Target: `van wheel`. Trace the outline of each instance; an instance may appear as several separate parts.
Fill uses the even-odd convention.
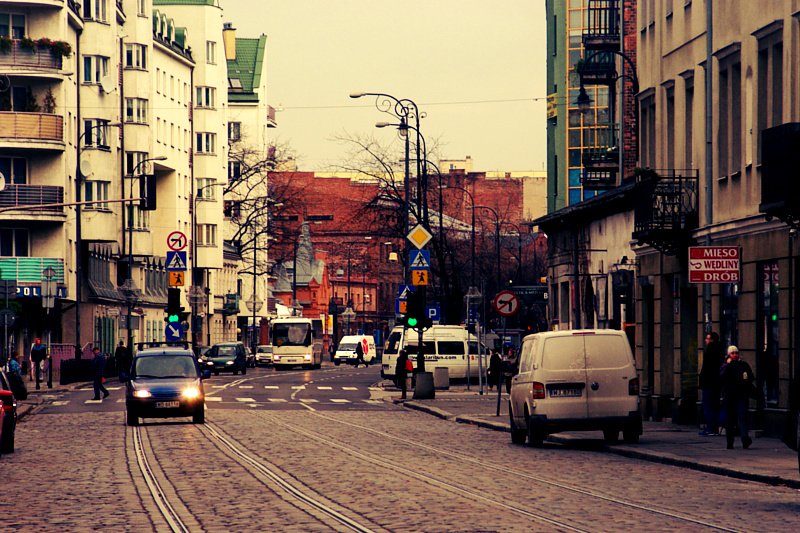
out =
[[[205,424],[205,413],[204,408],[202,405],[192,414],[192,420],[193,424]]]
[[[511,409],[511,403],[509,402],[508,408],[509,412],[510,426],[511,437],[512,443],[520,445],[525,444],[526,438],[527,437],[525,429],[520,429],[516,427]]]
[[[127,409],[126,414],[126,422],[128,426],[138,426],[139,424],[139,418],[136,414],[132,409]]]
[[[340,361],[335,359],[334,362],[335,366],[340,366]]]
[[[545,438],[545,433],[543,429],[540,425],[532,421],[528,420],[527,425],[527,430],[528,446],[539,448],[543,447],[543,443]]]
[[[623,430],[623,441],[626,443],[635,444],[639,442],[640,435],[637,427],[632,425],[626,426]]]
[[[616,428],[607,428],[603,429],[603,433],[605,442],[609,444],[614,444],[618,442],[619,438],[619,430]]]

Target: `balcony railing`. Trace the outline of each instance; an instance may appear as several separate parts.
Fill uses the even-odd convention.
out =
[[[620,50],[620,33],[621,21],[620,0],[589,0],[587,9],[588,21],[587,28],[583,35],[583,43],[585,50],[606,50],[611,49]]]
[[[647,169],[640,173],[638,179],[634,217],[634,228],[633,239],[650,245],[668,255],[673,255],[687,243],[691,231],[698,226],[698,170],[676,170],[654,171]]]
[[[20,184],[8,184],[0,193],[0,208],[7,208],[19,206],[26,206],[50,204],[63,203],[64,200],[63,187],[59,186],[51,186]],[[63,213],[63,207],[59,206],[53,206],[49,207],[37,207],[36,210],[42,210],[51,213]]]
[[[63,117],[59,115],[38,113],[12,112],[4,111],[0,113],[0,139],[6,139],[32,141],[50,141],[63,142]]]
[[[614,52],[595,51],[590,51],[585,54],[585,58],[579,61],[576,66],[576,70],[581,77],[582,82],[586,85],[611,85],[615,83],[618,78],[617,72],[616,55]]]
[[[55,272],[55,276],[52,280],[60,283],[64,283],[64,260],[59,258],[21,257],[0,257],[0,279],[5,280],[15,280],[18,282],[41,282],[43,279],[42,273],[45,268],[52,268]]]
[[[43,48],[36,46],[32,48],[26,48],[21,45],[19,40],[13,40],[10,51],[0,51],[0,67],[9,66],[26,68],[47,69],[60,70],[62,67],[62,56],[51,52],[50,48]]]
[[[583,167],[582,182],[583,187],[589,189],[608,189],[616,186],[620,162],[619,158],[618,131],[617,125],[589,130],[584,130],[585,141],[591,146],[583,149],[582,156],[582,163]]]

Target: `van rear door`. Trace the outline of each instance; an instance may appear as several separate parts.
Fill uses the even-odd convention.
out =
[[[635,398],[629,394],[628,381],[636,377],[629,346],[627,339],[624,335],[615,333],[599,333],[586,337],[587,382],[588,386],[588,411],[590,417],[627,416],[630,410],[635,409]],[[634,408],[630,407],[633,402]]]
[[[546,411],[548,418],[557,419],[566,419],[583,418],[588,415],[587,396],[587,382],[584,335],[568,334],[548,337],[543,340],[541,369],[534,372],[533,381],[544,383]]]

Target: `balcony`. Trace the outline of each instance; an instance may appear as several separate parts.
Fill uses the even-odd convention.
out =
[[[61,69],[63,60],[62,55],[57,53],[53,53],[50,48],[46,48],[38,46],[28,47],[23,46],[20,41],[15,39],[11,43],[10,49],[6,51],[0,49],[0,70],[5,71],[16,70],[29,71],[57,71]]]
[[[59,115],[40,113],[19,112],[1,111],[0,116],[0,144],[13,144],[12,148],[23,148],[27,147],[38,148],[50,148],[64,150],[63,131],[63,117]],[[38,146],[29,146],[33,144]]]
[[[691,231],[698,226],[698,171],[693,169],[689,170],[675,170],[655,171],[648,168],[640,171],[637,177],[637,188],[634,212],[634,230],[632,238],[642,244],[648,244],[667,255],[674,255],[689,244]]]
[[[37,207],[34,209],[29,206],[40,206],[51,204],[64,203],[64,191],[62,186],[50,186],[23,184],[8,184],[0,193],[0,213],[13,213],[15,219],[43,220],[54,217],[58,220],[64,218],[64,206]]]
[[[583,46],[586,51],[597,50],[620,50],[620,35],[621,21],[620,0],[589,0],[587,9],[588,21],[586,30],[583,35]]]
[[[589,135],[589,140],[593,146],[583,149],[582,158],[583,172],[581,178],[584,189],[601,190],[616,187],[620,165],[617,126],[610,126],[602,128],[585,131],[585,135]]]
[[[42,271],[47,268],[52,268],[56,273],[53,280],[59,283],[64,283],[64,260],[59,258],[19,257],[0,257],[0,279],[5,280],[15,280],[19,283],[27,282],[27,283],[43,281]]]
[[[575,67],[576,72],[581,76],[581,82],[585,85],[600,85],[609,86],[614,84],[619,78],[617,72],[616,53],[611,51],[593,51],[586,53],[586,57],[578,61]]]

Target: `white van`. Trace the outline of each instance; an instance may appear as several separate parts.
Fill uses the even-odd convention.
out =
[[[356,345],[360,343],[362,347],[364,361],[367,366],[375,361],[376,353],[375,343],[373,337],[365,335],[352,335],[342,337],[337,347],[334,357],[334,364],[338,366],[343,363],[352,364],[356,364],[357,360],[356,349]]]
[[[435,325],[423,333],[423,352],[425,356],[426,371],[432,372],[435,367],[447,367],[450,379],[466,379],[468,365],[470,377],[474,378],[478,376],[480,365],[478,360],[479,354],[483,354],[483,367],[485,372],[488,359],[485,347],[479,344],[478,339],[473,335],[469,334],[463,326],[453,325]],[[394,380],[396,360],[400,349],[406,349],[414,367],[416,369],[416,357],[419,348],[418,335],[416,331],[398,326],[394,328],[388,337],[383,353],[381,374],[382,378]]]
[[[569,330],[534,334],[525,337],[520,351],[519,372],[512,380],[509,408],[512,442],[522,444],[527,438],[531,446],[541,446],[546,435],[567,430],[602,430],[607,442],[617,442],[620,429],[626,442],[637,443],[642,432],[642,421],[639,409],[639,381],[628,340],[624,332],[616,330]]]

